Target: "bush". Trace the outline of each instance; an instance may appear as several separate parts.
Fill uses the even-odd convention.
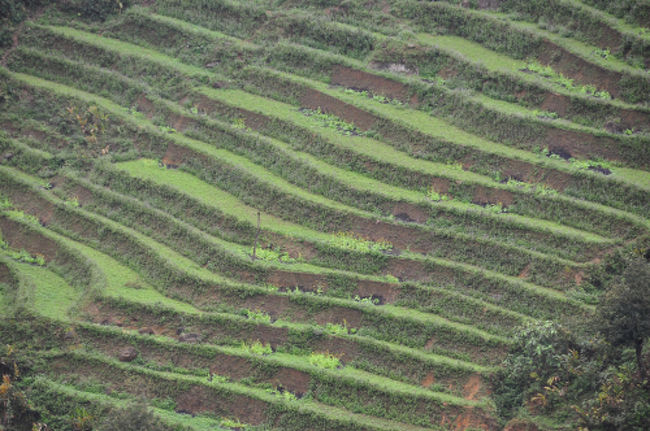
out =
[[[64,0],[62,3],[62,8],[69,12],[75,13],[85,18],[96,21],[102,21],[112,14],[121,13],[129,4],[129,0]]]
[[[142,400],[125,408],[113,410],[105,419],[99,427],[99,431],[158,431],[168,429],[159,419],[154,416],[152,411],[148,409],[146,405]]]
[[[566,368],[567,361],[572,357],[576,344],[571,333],[551,321],[528,324],[516,334],[513,346],[502,367],[495,377],[494,398],[501,416],[508,418],[512,417],[521,405],[534,398],[549,407],[558,400],[546,398],[542,400],[540,395],[545,395],[545,388],[556,385],[560,376],[565,380]]]

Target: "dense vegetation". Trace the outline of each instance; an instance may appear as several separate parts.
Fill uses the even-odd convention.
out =
[[[650,217],[650,10],[645,1],[551,0],[346,1],[130,0],[0,1],[0,429],[15,430],[500,430],[650,430]]]

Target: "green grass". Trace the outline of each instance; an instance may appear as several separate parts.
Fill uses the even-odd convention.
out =
[[[78,251],[95,263],[106,279],[106,286],[100,293],[109,297],[122,298],[142,304],[151,305],[161,305],[179,312],[190,314],[201,314],[200,310],[188,303],[172,299],[162,294],[143,279],[138,273],[105,254],[78,242],[59,235],[53,235],[61,242]]]
[[[480,44],[457,36],[447,35],[434,35],[427,33],[419,33],[416,37],[419,42],[426,46],[434,46],[454,56],[461,55],[464,60],[483,67],[489,71],[504,73],[515,76],[520,81],[535,84],[543,83],[542,85],[557,92],[581,95],[587,95],[586,86],[578,84],[565,85],[556,71],[552,77],[545,74],[538,74],[533,76],[523,71],[530,68],[531,62],[512,58],[484,47]],[[545,36],[557,44],[580,56],[589,62],[594,63],[603,68],[626,72],[637,75],[638,71],[618,59],[610,58],[606,61],[593,53],[595,49],[573,39],[562,38],[549,32],[545,32],[532,25],[511,22],[511,24],[524,29],[537,32],[543,32]],[[617,105],[630,107],[632,106],[618,102]]]
[[[131,175],[153,181],[159,184],[171,186],[204,204],[224,210],[237,207],[241,203],[230,195],[198,179],[192,175],[178,170],[171,170],[159,168],[157,162],[144,160],[137,160],[118,164],[119,168],[127,170]],[[323,234],[316,231],[312,231],[300,226],[286,223],[280,224],[267,221],[270,229],[278,229],[278,232],[289,235],[302,234],[308,239],[319,239],[325,241],[333,241],[333,235]],[[476,270],[476,267],[442,259],[428,258],[427,259],[450,267],[460,267],[467,270]],[[539,293],[564,298],[564,295],[554,290],[528,284]],[[250,215],[246,220],[252,223],[256,220],[254,210],[246,210],[246,207],[241,207],[242,211],[233,211],[232,215],[238,217],[244,214]],[[420,255],[409,253],[408,258],[420,260],[425,259]],[[273,220],[272,216],[265,216],[262,220]],[[490,271],[485,271],[496,276],[497,273]]]
[[[79,291],[70,286],[63,278],[52,271],[46,268],[36,265],[13,261],[10,265],[16,273],[19,278],[23,281],[22,286],[26,291],[20,293],[21,296],[26,299],[27,305],[33,312],[54,320],[65,321],[71,321],[70,312],[79,301],[81,295]]]
[[[175,267],[179,270],[202,280],[217,284],[229,284],[233,282],[200,266],[171,249],[140,233],[104,217],[96,214],[90,214],[83,210],[78,208],[74,210],[85,217],[93,218],[105,226],[123,232],[137,241],[145,245],[148,249],[164,258],[169,266]],[[434,325],[471,337],[476,340],[481,340],[485,343],[507,344],[508,340],[502,337],[494,335],[471,326],[451,321],[441,317],[417,311],[389,305],[372,310],[391,319],[402,319],[423,325]],[[343,300],[332,298],[327,298],[327,304],[353,308],[360,306],[353,301]],[[158,297],[149,290],[136,295],[149,303],[161,302],[162,297]],[[124,271],[119,271],[119,267],[114,267],[114,273],[123,275]],[[118,285],[120,281],[130,283],[124,278],[116,279]],[[311,265],[299,265],[306,267],[303,269],[310,269]],[[172,308],[177,309],[177,304],[171,303]],[[121,293],[125,292],[125,284],[122,288]],[[138,279],[130,281],[137,284]],[[143,289],[131,289],[137,292]],[[300,324],[301,328],[309,325]],[[133,278],[134,273],[128,274]]]
[[[572,53],[602,68],[638,76],[643,74],[643,69],[631,65],[627,62],[611,54],[605,58],[596,54],[601,50],[593,45],[584,42],[572,37],[566,37],[541,28],[538,24],[521,21],[510,21],[510,24],[516,28],[534,33],[548,39]],[[611,27],[624,34],[634,34],[634,38],[641,38],[646,40],[650,40],[650,36],[646,30],[639,34],[640,28],[623,22],[612,17],[607,17],[606,20]],[[502,17],[505,15],[494,12],[487,12],[493,16]],[[579,7],[585,7],[582,3]],[[599,13],[601,17],[605,16]],[[571,2],[577,4],[577,2]]]
[[[215,90],[207,88],[199,88],[200,93],[226,104],[258,112],[273,118],[278,118],[315,131],[330,141],[345,148],[373,158],[382,162],[388,162],[423,174],[438,176],[456,181],[464,181],[495,188],[509,188],[502,187],[491,179],[482,175],[452,168],[444,164],[413,158],[391,146],[370,138],[359,136],[343,136],[327,127],[316,127],[305,120],[296,108],[290,105],[238,90]],[[379,193],[398,201],[407,200],[412,202],[430,204],[425,194],[394,187],[353,172],[337,168],[307,154],[293,150],[286,144],[271,140],[276,145],[301,157],[310,165],[348,185],[368,192]],[[526,225],[547,229],[552,232],[578,237],[587,241],[600,242],[607,241],[601,236],[540,219],[532,220],[528,217],[511,214],[509,220]],[[471,209],[487,213],[475,205],[451,200],[435,204],[464,211]],[[404,116],[416,115],[420,112],[395,106]],[[419,113],[425,116],[422,121],[433,118],[423,113]],[[393,112],[389,112],[390,118],[396,118]],[[336,94],[347,93],[343,91]],[[378,105],[386,105],[379,102]]]
[[[413,158],[389,145],[370,138],[358,136],[344,136],[326,127],[318,127],[316,132],[337,145],[383,162],[388,162],[423,174],[439,176],[457,181],[469,182],[489,187],[516,190],[516,187],[503,186],[487,177],[467,171],[452,168],[447,165]],[[492,150],[500,145],[482,140],[423,112],[372,101],[365,97],[352,94],[341,89],[333,90],[319,83],[291,77],[314,86],[319,90],[366,109],[370,106],[383,116],[402,120],[408,125],[414,128],[419,127],[433,136],[447,140],[453,137],[455,142],[480,148],[482,150]],[[217,90],[206,88],[199,88],[200,93],[226,104],[242,108],[287,121],[302,127],[313,129],[313,125],[298,112],[293,106],[239,90]],[[396,200],[406,199],[416,203],[428,202],[426,195],[391,186],[348,171],[335,168],[303,153],[294,152],[306,158],[308,163],[348,184],[374,192],[381,192]],[[586,241],[603,242],[604,237],[548,221],[510,214],[508,220],[570,236],[577,236]],[[497,154],[507,157],[513,153],[525,155],[524,161],[532,161],[537,164],[546,163],[554,165],[560,163],[553,160],[547,161],[531,153],[503,146]],[[443,202],[437,202],[436,205],[463,210],[477,207],[458,201],[451,200]],[[368,105],[360,105],[361,100],[368,100]],[[286,144],[281,144],[287,151],[291,151]],[[562,167],[566,170],[565,163]]]
[[[68,384],[63,384],[39,375],[36,381],[37,386],[40,384],[52,391],[61,394],[62,397],[68,397],[72,399],[90,403],[95,406],[105,406],[111,408],[125,408],[135,401],[134,399],[123,399],[95,392],[89,392],[80,390]],[[193,431],[227,431],[230,429],[221,427],[221,420],[201,415],[191,415],[175,413],[170,411],[150,406],[151,412],[168,425],[183,427]]]
[[[236,204],[232,197],[188,174],[181,171],[159,168],[156,162],[151,161],[139,160],[119,164],[120,169],[127,169],[131,175],[154,181],[159,184],[170,185],[182,192],[208,205],[221,209],[230,207],[229,201]],[[322,234],[302,228],[298,231],[292,231],[292,225],[285,226],[279,232],[287,235],[304,234],[306,239],[319,239],[336,244],[336,236]],[[478,269],[473,266],[438,258],[424,257],[414,253],[403,252],[404,257],[415,260],[429,260],[446,266],[457,267],[470,271]],[[564,298],[564,296],[551,289],[542,288],[531,284],[538,293],[547,294]],[[245,213],[251,214],[248,221],[255,221],[252,210]],[[279,227],[270,224],[270,229]],[[484,271],[488,273],[495,275],[493,271]],[[237,212],[232,215],[237,216]]]
[[[571,319],[593,314],[596,295],[558,279],[579,270],[590,271],[594,254],[614,250],[635,232],[650,228],[638,189],[650,191],[650,172],[608,164],[614,173],[606,177],[585,170],[593,160],[560,161],[537,149],[524,150],[486,139],[422,110],[366,92],[328,85],[329,73],[336,62],[401,82],[414,91],[446,94],[446,101],[462,100],[441,115],[448,120],[473,107],[507,122],[542,130],[544,121],[559,130],[579,131],[603,139],[613,138],[605,132],[464,89],[426,86],[421,79],[372,70],[373,48],[360,55],[340,37],[362,30],[378,54],[391,54],[392,46],[415,48],[438,46],[429,53],[449,56],[481,76],[532,89],[571,95],[572,109],[583,103],[601,120],[615,108],[646,110],[620,101],[587,101],[581,87],[537,65],[537,76],[523,71],[533,60],[517,60],[456,36],[413,35],[409,20],[400,20],[375,4],[362,11],[331,9],[322,26],[309,15],[326,7],[320,2],[307,12],[282,2],[193,1],[196,10],[207,14],[234,6],[243,31],[233,30],[229,22],[216,26],[191,11],[186,18],[241,35],[248,41],[164,15],[189,6],[182,0],[160,0],[152,7],[137,6],[103,22],[64,21],[65,12],[46,11],[41,24],[27,23],[26,44],[10,56],[10,67],[38,76],[1,70],[0,105],[6,102],[9,115],[0,114],[0,124],[10,124],[3,153],[16,152],[0,165],[0,182],[29,214],[31,204],[7,187],[15,186],[57,208],[42,224],[0,197],[0,212],[55,243],[63,260],[34,265],[38,255],[0,248],[0,265],[6,262],[17,276],[16,286],[0,283],[0,317],[23,305],[54,327],[76,329],[83,348],[38,353],[36,384],[66,398],[100,406],[98,411],[127,406],[148,383],[169,389],[170,394],[148,400],[157,416],[170,425],[201,431],[238,428],[247,416],[178,414],[172,410],[181,391],[198,388],[216,399],[238,397],[266,404],[276,425],[290,416],[288,427],[353,429],[424,431],[424,411],[439,415],[430,430],[457,408],[474,408],[474,414],[498,416],[489,393],[477,401],[462,399],[463,384],[475,373],[486,382],[498,368],[493,366],[509,347],[514,326],[538,318]],[[344,227],[336,234],[321,214],[395,224],[395,232],[408,226],[383,213],[395,202],[406,202],[434,215],[422,229],[424,239],[440,245],[432,257],[386,241],[370,241]],[[381,130],[413,131],[445,143],[439,153],[379,136],[376,130],[362,131],[348,120],[253,94],[273,90],[273,82],[288,99],[309,87],[381,118]],[[73,119],[53,116],[70,104],[94,105],[111,119],[104,141],[111,144],[110,154],[95,159],[69,156],[89,142]],[[170,331],[180,326],[208,337],[209,345],[178,342],[173,335],[142,335],[135,330],[83,322],[88,301],[122,316],[160,323]],[[588,45],[506,17],[514,30],[543,36],[601,68],[638,77],[642,73],[611,55],[605,60]],[[278,270],[324,276],[330,291],[288,291],[263,283]],[[563,192],[540,184],[501,180],[509,161],[526,166],[527,178],[547,178],[554,170],[570,177]],[[301,398],[279,390],[269,376],[283,368],[308,375],[311,391]],[[251,376],[207,376],[206,363],[225,356],[255,369]],[[393,283],[387,304],[349,291],[358,279]],[[172,144],[197,153],[197,158],[177,169],[165,169],[157,159]],[[36,111],[42,95],[52,106],[35,121],[42,137],[56,133],[64,148],[52,139],[30,137],[19,115]],[[513,204],[479,206],[471,203],[483,188],[513,193]],[[276,120],[256,133],[243,120],[220,112],[235,112],[239,107]],[[226,106],[211,118],[187,102],[207,97]],[[258,248],[256,262],[249,257],[259,213],[269,249]],[[117,362],[113,346],[133,345],[141,354],[134,363]],[[430,282],[403,282],[392,276],[369,276],[327,267],[339,263],[363,272],[388,273]],[[151,119],[132,106],[145,94],[155,107]],[[616,148],[635,149],[644,136],[614,138]],[[292,258],[280,247],[303,246],[317,257]],[[428,186],[428,178],[449,181],[449,193]],[[431,370],[437,381],[429,389],[420,385],[422,377]],[[372,20],[383,15],[397,27],[385,30]],[[632,33],[623,23],[604,17],[611,28]],[[503,19],[507,15],[467,9],[467,13]],[[315,26],[284,33],[292,21]],[[193,205],[200,206],[187,222],[182,211]],[[190,128],[174,125],[182,115],[190,119]],[[515,260],[488,254],[497,247]],[[64,52],[49,49],[52,40],[61,41]],[[202,264],[205,256],[219,256],[224,261]],[[421,278],[420,268],[431,269],[432,278]],[[256,84],[255,72],[272,82]],[[339,49],[358,59],[326,52]],[[121,58],[112,70],[104,60]],[[82,373],[103,383],[93,386]],[[53,66],[45,73],[38,59]],[[76,71],[77,79],[65,75],[65,69]],[[272,195],[281,195],[280,204],[271,203]],[[576,0],[557,0],[580,8]],[[629,237],[617,238],[612,232],[626,232]],[[111,182],[119,192],[100,186]],[[68,55],[76,61],[53,61]],[[289,200],[301,211],[293,215]],[[397,178],[397,171],[415,178]],[[630,208],[641,217],[616,208]]]
[[[214,207],[228,215],[249,223],[253,225],[257,224],[257,209],[247,205],[232,195],[211,184],[206,183],[193,175],[180,170],[160,168],[156,160],[146,159],[140,159],[132,161],[117,163],[116,167],[134,177],[154,182],[159,185],[165,185],[181,192],[206,205]],[[333,235],[310,229],[298,224],[289,222],[267,213],[261,212],[261,227],[291,237],[302,237],[324,242],[328,242],[336,240]]]
[[[222,39],[232,43],[240,47],[251,49],[258,49],[260,46],[251,42],[236,38],[217,31],[211,30],[204,27],[197,26],[185,21],[166,16],[153,13],[148,9],[139,6],[130,9],[126,12],[136,16],[140,19],[150,20],[154,22],[157,22],[163,25],[176,27],[184,32],[186,32],[207,37],[211,39]]]
[[[0,282],[0,314],[3,318],[7,318],[12,313],[13,309],[13,303],[10,299],[10,292],[14,287],[4,282]],[[4,258],[0,257],[0,266],[4,264]]]
[[[156,371],[132,364],[125,364],[99,355],[77,352],[73,352],[62,355],[52,355],[52,359],[59,357],[79,363],[91,364],[104,368],[107,373],[113,370],[120,372],[127,372],[157,382],[182,385],[190,384],[219,390],[215,394],[228,397],[235,396],[242,396],[261,401],[270,405],[274,405],[283,410],[298,411],[312,415],[323,421],[330,421],[337,422],[342,419],[349,423],[376,430],[392,430],[399,429],[416,431],[425,429],[416,426],[398,423],[389,420],[357,414],[335,407],[330,406],[304,398],[300,400],[290,399],[278,393],[250,387],[239,383],[209,382],[204,378],[161,371]],[[479,403],[467,401],[441,393],[441,396],[449,400],[455,399],[463,405],[480,407]]]
[[[157,184],[171,187],[206,205],[216,208],[242,220],[252,223],[256,222],[255,210],[246,206],[232,196],[209,184],[183,171],[160,168],[155,161],[141,159],[117,164],[118,168],[126,171],[135,177],[152,181]],[[312,241],[320,241],[336,245],[341,241],[334,235],[326,234],[286,222],[270,215],[262,214],[262,227],[291,237],[300,237]],[[482,270],[473,266],[437,258],[426,257],[413,253],[403,252],[406,258],[416,260],[424,260],[470,272],[476,271],[501,277],[505,280],[515,281],[516,278],[503,276],[492,271]],[[536,294],[549,295],[557,299],[567,300],[565,296],[557,291],[526,283]]]
[[[323,166],[327,167],[327,165],[325,165]],[[354,179],[356,179],[360,178],[358,177],[356,178]],[[394,192],[393,195],[394,196],[395,196]],[[454,202],[452,205],[455,204]],[[353,178],[352,180],[354,180]]]
[[[42,26],[31,24],[38,28],[42,27],[54,33],[79,41],[96,45],[114,52],[118,52],[122,55],[142,59],[159,64],[162,67],[170,69],[189,76],[210,79],[216,74],[207,72],[205,69],[179,62],[175,58],[162,54],[157,51],[110,38],[104,37],[69,27],[55,26]]]

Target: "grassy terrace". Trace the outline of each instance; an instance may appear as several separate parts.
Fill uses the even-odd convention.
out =
[[[623,103],[618,100],[606,100],[585,96],[579,92],[568,92],[566,87],[557,85],[552,81],[537,73],[535,80],[528,74],[523,74],[518,70],[527,65],[523,61],[508,57],[489,50],[474,42],[454,36],[445,35],[435,37],[445,42],[441,47],[443,53],[448,56],[449,67],[454,68],[454,62],[461,61],[460,69],[465,68],[462,64],[475,62],[467,58],[481,58],[479,67],[470,66],[471,73],[491,82],[490,90],[493,97],[512,101],[514,99],[519,103],[537,108],[547,109],[542,101],[534,97],[544,98],[550,94],[549,89],[560,94],[567,94],[571,100],[569,110],[555,107],[550,108],[557,115],[577,121],[598,124],[601,128],[607,121],[606,112],[614,107],[621,110],[636,113],[641,117],[649,115],[647,109]],[[138,9],[134,9],[132,14],[126,18],[127,23],[130,19],[136,20],[140,25],[155,26],[167,26],[190,36],[196,36],[205,39],[218,40],[223,38],[223,34],[209,30],[205,27],[189,26],[183,21],[158,15],[145,13]],[[327,65],[333,61],[359,69],[364,69],[364,63],[342,56],[335,57],[330,54],[317,59],[325,63],[324,68],[311,68],[305,64],[296,63],[297,74],[304,69],[309,73],[327,77]],[[285,57],[284,51],[310,52],[315,50],[295,44],[284,45],[281,41],[269,55],[273,59]],[[510,87],[504,87],[504,91],[498,91],[499,87],[504,85],[503,79],[492,80],[491,74],[482,69],[487,65],[491,71],[506,72],[500,76],[506,80],[514,79]],[[543,92],[531,98],[515,96],[513,92],[521,91],[522,82],[529,82],[528,92]],[[415,66],[422,68],[421,75],[426,75],[431,65],[418,59],[416,50]],[[115,31],[113,36],[135,41],[140,39],[140,35],[125,35],[123,31]],[[494,108],[499,106],[493,99],[482,97],[482,104]],[[144,37],[148,43],[156,47],[162,41]],[[185,56],[182,51],[176,50],[177,55],[183,55],[183,59],[193,60],[194,56]],[[459,85],[473,85],[472,78],[463,82]],[[242,47],[242,39],[232,41]],[[522,108],[518,114],[532,113]],[[433,36],[421,34],[426,39]],[[647,126],[639,124],[641,130]],[[123,28],[119,24],[116,30]],[[292,65],[286,65],[290,70]],[[539,116],[539,109],[535,113]]]
[[[221,0],[165,0],[121,3],[99,0],[91,8],[78,1],[46,2],[6,18],[0,13],[0,299],[0,339],[1,397],[22,390],[27,398],[24,429],[99,430],[132,407],[149,410],[163,431],[386,430],[422,431],[507,430],[568,431],[576,423],[548,414],[579,384],[564,384],[564,373],[548,381],[553,364],[520,378],[540,387],[512,411],[503,407],[521,394],[499,392],[504,378],[529,365],[503,361],[511,353],[522,355],[522,328],[566,328],[571,336],[585,335],[630,256],[648,256],[650,202],[648,76],[650,37],[639,15],[641,0],[614,7],[600,0],[503,1],[486,10],[487,2],[397,0],[388,2],[293,2]],[[568,375],[591,376],[594,336],[551,359],[572,364]],[[616,364],[597,372],[602,380],[628,372]],[[8,418],[0,401],[0,429]],[[621,397],[635,393],[631,385]]]
[[[252,163],[247,159],[233,154],[228,151],[217,149],[202,142],[173,133],[169,138],[183,146],[225,161],[230,165],[236,166],[239,170],[243,169],[246,173],[257,180],[267,184],[271,183],[281,191],[298,198],[307,199],[324,208],[359,216],[360,223],[365,223],[364,219],[375,219],[375,215],[371,215],[355,209],[347,207],[338,203],[304,191],[279,178],[273,174]],[[557,259],[551,259],[556,270],[571,264],[571,263]],[[403,228],[397,225],[386,229],[396,232]],[[512,248],[507,252],[515,255],[520,252]],[[467,243],[468,238],[459,237],[458,241]],[[42,82],[50,88],[58,88],[57,84],[53,85]],[[366,235],[370,234],[373,239],[372,233],[368,232],[366,228],[361,228]],[[431,232],[432,238],[442,233]],[[395,233],[388,233],[389,237],[393,238]],[[540,274],[541,280],[548,276]],[[93,98],[97,103],[102,98]],[[490,262],[484,258],[479,258],[485,262]],[[538,254],[530,252],[537,255],[537,259],[542,257]],[[428,248],[421,248],[418,250],[428,250]],[[513,268],[511,271],[520,271]],[[145,120],[139,120],[140,124]],[[376,233],[374,238],[378,239]]]
[[[633,175],[628,175],[627,173],[628,171],[626,169],[621,171],[621,172],[617,174],[615,169],[615,174],[620,178],[630,179],[641,178],[646,177],[646,181],[648,176],[638,171],[633,173]],[[77,34],[78,38],[79,37],[87,38],[83,40],[89,41],[93,39],[92,35]],[[523,157],[527,152],[523,152],[517,153],[519,157]],[[533,162],[533,160],[530,161],[537,164],[541,163],[540,158],[536,158],[538,159]],[[563,164],[558,164],[556,165],[549,165],[558,168]],[[634,184],[640,184],[638,180],[634,181],[630,181]],[[101,44],[103,42],[95,40],[94,42]],[[506,152],[502,154],[508,154]],[[103,39],[102,37],[98,39]]]
[[[403,342],[388,334],[381,335],[383,331],[379,326],[394,321],[396,325],[405,329],[410,327],[431,330],[437,333],[439,337],[453,339],[452,332],[457,331],[464,334],[462,338],[476,338],[478,343],[493,346],[505,343],[505,339],[468,326],[446,320],[439,317],[387,305],[379,307],[369,307],[350,301],[315,297],[308,295],[299,302],[311,304],[310,308],[323,309],[349,309],[351,317],[360,314],[360,323],[353,328],[361,335],[369,334],[392,341]],[[286,297],[291,301],[292,293],[278,294],[267,289],[241,286],[238,288],[223,277],[217,276],[156,241],[137,232],[97,215],[91,215],[82,210],[77,210],[78,223],[85,224],[92,219],[108,227],[117,235],[122,235],[123,240],[133,241],[133,248],[147,249],[148,259],[140,259],[139,266],[144,266],[151,277],[155,277],[155,270],[148,267],[147,261],[153,261],[166,266],[168,271],[182,273],[185,279],[190,278],[199,289],[216,288],[226,291],[220,298],[225,304],[235,305],[235,311],[242,306],[241,300],[235,303],[226,293],[234,288],[238,295],[247,294],[253,296],[268,296],[273,303],[272,296]],[[52,223],[64,229],[71,229],[70,225],[66,226],[64,222],[56,222],[54,218]],[[194,289],[180,290],[176,286],[176,290],[192,296]],[[260,311],[274,312],[263,304],[258,304]],[[408,344],[415,346],[420,342],[405,341]],[[300,304],[294,306],[296,313],[301,309]],[[103,238],[103,242],[111,241],[109,236]],[[194,294],[195,301],[202,296]],[[175,284],[168,277],[168,283]],[[298,328],[305,328],[296,322]],[[336,320],[331,324],[340,324]],[[92,237],[84,239],[93,241]],[[177,298],[183,298],[178,293]],[[150,256],[155,253],[159,256]]]

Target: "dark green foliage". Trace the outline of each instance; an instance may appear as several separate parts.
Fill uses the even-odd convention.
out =
[[[29,371],[33,363],[25,353],[18,351],[11,345],[0,345],[0,429],[11,431],[32,431],[32,424],[38,420],[39,414],[31,408],[31,404],[21,387],[21,380],[24,373]]]
[[[514,346],[494,380],[494,397],[501,416],[509,419],[524,407],[595,430],[644,430],[649,426],[650,398],[646,369],[647,358],[643,351],[644,344],[650,335],[650,304],[647,290],[650,285],[650,265],[645,259],[622,260],[623,275],[614,279],[599,308],[599,312],[590,318],[578,323],[573,331],[549,322],[524,328],[516,337]],[[598,329],[602,334],[594,334],[593,329]]]
[[[650,264],[645,258],[638,258],[628,263],[621,280],[612,287],[605,296],[600,306],[601,330],[608,341],[614,346],[631,347],[635,348],[635,355],[637,364],[642,380],[647,378],[646,365],[643,358],[643,347],[646,341],[650,336]]]
[[[562,374],[561,378],[566,379],[565,367],[571,356],[570,350],[576,348],[575,337],[563,328],[552,322],[548,321],[529,325],[523,328],[515,335],[514,344],[502,367],[495,376],[495,385],[494,399],[501,416],[509,418],[516,414],[517,409],[532,396],[541,392],[548,381]],[[556,404],[562,400],[555,398],[546,402]]]

